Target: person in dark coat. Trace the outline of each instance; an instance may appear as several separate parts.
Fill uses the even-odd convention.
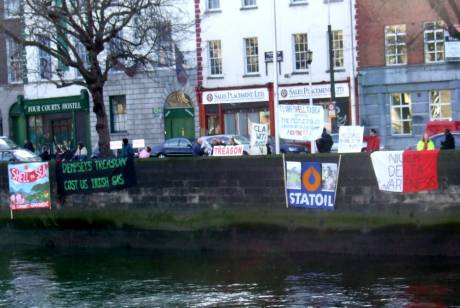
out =
[[[330,153],[333,143],[333,141],[331,135],[327,133],[327,131],[325,127],[322,134],[320,138],[316,140],[316,145],[319,153]]]
[[[25,140],[25,142],[23,148],[24,148],[31,151],[31,152],[35,152],[34,146],[33,145],[31,141],[29,140]]]
[[[134,151],[132,147],[129,143],[127,138],[123,138],[122,141],[121,157],[134,157]]]
[[[443,141],[441,141],[441,149],[444,150],[451,149],[455,149],[455,140],[449,129],[446,128],[445,131],[445,140]]]
[[[203,143],[203,139],[199,137],[193,145],[192,150],[192,155],[195,156],[203,156],[204,154]]]

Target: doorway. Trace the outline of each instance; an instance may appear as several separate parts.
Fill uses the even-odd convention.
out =
[[[191,99],[183,91],[177,91],[172,93],[167,97],[165,105],[164,115],[165,139],[180,137],[191,139],[195,139],[195,125],[194,110]]]

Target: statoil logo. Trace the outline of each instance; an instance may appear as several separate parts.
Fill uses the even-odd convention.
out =
[[[305,189],[310,192],[315,192],[320,188],[321,184],[321,175],[317,169],[312,166],[306,170],[302,176],[302,183]]]

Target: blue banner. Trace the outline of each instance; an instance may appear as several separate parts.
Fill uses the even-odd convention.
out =
[[[288,207],[334,210],[338,170],[336,163],[302,162],[288,162],[286,164],[286,183]]]

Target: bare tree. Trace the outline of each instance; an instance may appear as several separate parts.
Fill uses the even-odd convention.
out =
[[[445,23],[448,27],[450,35],[455,37],[460,38],[460,33],[459,28],[455,26],[460,23],[460,0],[428,0],[429,4],[431,7]]]
[[[185,14],[179,7],[181,0],[24,0],[21,11],[24,32],[19,35],[5,24],[0,26],[6,34],[23,46],[34,46],[52,57],[57,64],[53,66],[50,80],[60,87],[79,85],[88,88],[93,102],[93,111],[96,115],[96,129],[99,138],[98,144],[103,157],[110,156],[109,142],[110,138],[107,114],[104,104],[104,85],[108,78],[111,70],[120,70],[132,76],[139,70],[147,69],[163,64],[173,63],[172,57],[175,47],[174,42],[183,39],[188,33],[191,23],[184,18]],[[68,67],[76,68],[81,78],[69,78]]]

